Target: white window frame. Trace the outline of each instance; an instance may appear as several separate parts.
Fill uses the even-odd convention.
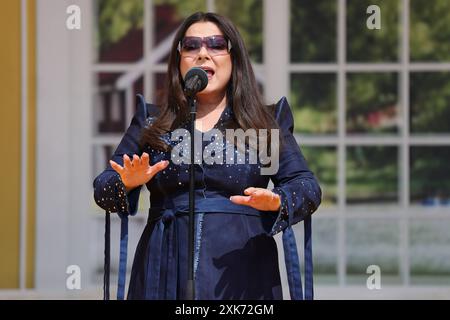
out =
[[[399,34],[399,46],[400,58],[398,62],[392,63],[352,63],[346,61],[346,11],[347,5],[346,0],[337,0],[337,63],[290,63],[288,67],[288,74],[311,73],[328,73],[337,74],[337,105],[338,123],[337,134],[328,136],[295,134],[301,146],[331,146],[336,147],[338,156],[337,171],[337,206],[332,208],[319,208],[320,212],[315,214],[315,218],[322,219],[337,219],[338,223],[337,228],[337,271],[339,286],[347,286],[347,260],[346,227],[347,222],[356,219],[380,219],[393,218],[399,222],[399,269],[402,285],[409,286],[411,282],[410,277],[410,257],[409,253],[410,243],[409,227],[412,219],[450,219],[450,210],[444,207],[430,209],[410,204],[410,146],[450,146],[450,134],[429,135],[411,134],[409,128],[410,104],[409,97],[410,89],[409,76],[412,71],[432,72],[437,71],[450,71],[450,63],[433,62],[429,63],[410,62],[409,32],[410,0],[400,0],[400,16],[401,30],[408,30]],[[347,99],[346,94],[347,80],[346,75],[350,72],[378,72],[396,72],[399,76],[399,105],[402,117],[399,134],[378,136],[369,134],[351,135],[346,135],[346,119]],[[399,185],[399,205],[382,207],[378,210],[372,206],[349,206],[346,201],[346,170],[347,146],[362,146],[378,145],[398,147]],[[290,92],[290,87],[286,86],[284,92]]]

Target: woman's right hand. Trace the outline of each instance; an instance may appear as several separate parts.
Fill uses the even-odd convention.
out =
[[[141,185],[145,184],[149,181],[160,171],[165,169],[168,165],[170,161],[161,161],[152,166],[149,165],[149,155],[144,152],[140,158],[138,155],[134,154],[132,160],[127,156],[129,155],[124,154],[123,159],[124,166],[119,165],[119,164],[112,160],[110,160],[110,164],[113,169],[120,175],[121,179],[125,186],[127,192]]]

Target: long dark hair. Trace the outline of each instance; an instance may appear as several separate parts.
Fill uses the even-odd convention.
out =
[[[143,130],[140,143],[162,151],[167,151],[171,148],[159,137],[163,134],[174,130],[189,119],[189,110],[187,101],[183,91],[183,80],[179,69],[180,61],[180,55],[177,49],[178,44],[184,36],[188,28],[193,24],[199,22],[214,22],[231,43],[232,75],[227,87],[227,103],[233,108],[234,120],[227,124],[227,128],[242,128],[244,131],[251,128],[256,129],[268,129],[268,136],[270,144],[270,129],[279,129],[273,115],[274,105],[268,106],[264,105],[254,74],[247,50],[240,34],[231,21],[224,17],[214,13],[197,12],[186,19],[179,28],[172,43],[168,65],[166,89],[162,98],[159,115],[154,122]]]

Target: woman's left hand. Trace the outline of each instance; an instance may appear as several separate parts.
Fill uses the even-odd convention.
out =
[[[281,200],[279,195],[267,189],[261,188],[250,187],[244,190],[244,192],[247,196],[242,196],[238,195],[229,197],[231,201],[236,204],[245,205],[252,207],[258,210],[267,211],[278,211],[281,204]]]

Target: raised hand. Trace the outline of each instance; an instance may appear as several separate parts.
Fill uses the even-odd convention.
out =
[[[245,196],[235,195],[237,196],[231,196],[230,199],[233,203],[242,205],[246,205],[254,208],[258,210],[267,211],[278,211],[280,207],[281,203],[280,196],[267,189],[261,188],[250,187],[244,190]]]
[[[134,153],[132,161],[125,153],[123,159],[124,166],[122,166],[110,159],[110,164],[113,169],[120,175],[121,179],[125,186],[127,192],[141,185],[145,184],[149,181],[160,171],[164,169],[169,165],[169,161],[165,160],[157,163],[152,166],[149,165],[150,161],[148,154],[144,152],[141,157],[140,157]]]

